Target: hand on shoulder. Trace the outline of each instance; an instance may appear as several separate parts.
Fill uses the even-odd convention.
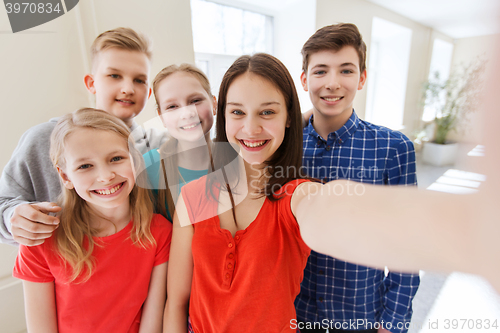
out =
[[[48,202],[40,202],[42,203],[22,204],[16,207],[13,215],[11,218],[12,229],[11,230],[14,240],[20,244],[28,246],[33,246],[42,244],[45,240],[50,237],[59,224],[59,219],[48,214],[58,212],[62,209],[54,203]]]

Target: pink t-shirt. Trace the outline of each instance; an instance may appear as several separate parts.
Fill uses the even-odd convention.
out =
[[[217,202],[206,195],[206,176],[183,186],[182,193],[191,221],[199,221],[201,217],[210,217],[204,221],[193,224],[194,230],[192,249],[194,264],[189,313],[194,331],[198,333],[215,333],[296,332],[290,326],[290,321],[296,318],[294,300],[299,292],[304,269],[310,250],[301,238],[299,227],[291,211],[290,202],[295,188],[305,180],[295,180],[286,184],[283,199],[273,202],[266,199],[257,217],[246,229],[237,231],[234,238],[228,230],[221,229],[217,211]]]
[[[89,280],[83,283],[67,283],[68,275],[63,262],[55,251],[54,237],[50,238],[41,245],[32,247],[20,246],[13,273],[14,277],[33,282],[50,282],[54,281],[57,312],[58,329],[60,333],[69,332],[74,333],[103,332],[138,332],[142,311],[142,306],[147,296],[153,266],[168,262],[172,229],[172,224],[160,215],[155,214],[151,224],[151,231],[156,241],[156,245],[145,248],[133,244],[130,238],[131,223],[117,233],[110,236],[98,238],[98,242],[105,246],[95,246],[92,255],[96,259],[93,273]]]

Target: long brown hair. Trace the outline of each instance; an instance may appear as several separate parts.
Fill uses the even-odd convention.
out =
[[[165,188],[159,185],[158,193],[154,204],[157,212],[167,217],[165,202],[172,219],[175,211],[175,204],[179,193],[172,193],[169,184],[179,184],[180,174],[178,170],[178,153],[177,155],[178,140],[172,137],[161,146],[159,150],[161,162],[161,167],[159,168],[160,176],[159,174],[160,184],[165,184]],[[156,101],[158,114],[160,114],[160,103],[157,90],[158,91],[160,83],[169,76],[177,72],[185,72],[195,77],[211,99],[212,95],[209,81],[205,74],[200,69],[190,64],[184,63],[180,65],[170,65],[161,70],[156,76],[153,82],[153,89]],[[205,138],[208,140],[208,133]],[[208,148],[210,152],[210,146]]]
[[[90,221],[99,215],[89,207],[86,201],[79,196],[74,189],[69,189],[63,186],[63,191],[60,198],[61,212],[59,216],[60,224],[55,234],[55,243],[57,252],[68,266],[73,270],[68,282],[72,282],[80,277],[79,282],[84,282],[90,278],[94,265],[92,254],[95,245],[99,246],[92,238],[100,231],[90,226]],[[136,170],[141,170],[142,156],[135,148],[128,128],[122,120],[104,111],[90,108],[85,108],[66,115],[60,118],[52,133],[51,138],[50,156],[54,165],[64,170],[66,162],[64,157],[66,137],[75,131],[82,128],[87,128],[104,131],[112,131],[128,142],[129,151],[132,156]],[[129,197],[130,209],[133,224],[130,236],[135,245],[145,247],[155,242],[150,229],[153,208],[149,190],[134,185]],[[87,246],[83,246],[85,238],[87,239]],[[144,177],[144,174],[137,177]]]
[[[290,126],[286,128],[283,142],[274,154],[265,163],[267,164],[268,180],[262,194],[273,200],[280,199],[273,194],[290,180],[306,177],[302,174],[302,118],[299,101],[295,86],[292,78],[285,66],[278,59],[271,55],[263,53],[258,53],[251,56],[245,55],[238,58],[225,73],[219,90],[218,109],[216,124],[216,133],[214,153],[215,170],[220,169],[228,164],[235,156],[235,152],[225,148],[230,146],[217,144],[219,142],[228,142],[225,128],[226,124],[225,112],[228,89],[236,78],[248,72],[258,75],[273,84],[283,95],[286,105],[288,119]],[[211,190],[214,177],[206,190]],[[282,167],[286,168],[285,173],[283,171]],[[293,170],[290,175],[289,170]]]

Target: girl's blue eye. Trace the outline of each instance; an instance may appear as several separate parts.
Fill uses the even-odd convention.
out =
[[[239,115],[244,115],[244,113],[240,110],[234,110],[230,112],[232,113],[230,114]]]
[[[271,110],[266,110],[262,112],[263,116],[264,114],[265,116],[274,114],[275,112]]]
[[[115,74],[108,75],[112,78],[119,78],[120,76],[116,74]]]
[[[140,79],[136,79],[135,81],[141,84],[145,84],[147,82],[145,81]]]
[[[175,109],[178,107],[175,105],[170,105],[166,107],[165,110],[166,111],[170,111]]]
[[[196,98],[192,100],[191,103],[194,104],[198,103],[202,101],[202,99],[198,98]]]
[[[326,71],[322,70],[318,70],[320,71],[315,71],[314,74],[318,75],[322,75],[326,73]]]
[[[346,74],[350,74],[354,72],[351,70],[349,70],[345,69],[347,70],[342,70],[341,73]]]
[[[81,165],[76,169],[81,170],[87,169],[91,167],[91,164],[85,164]]]
[[[111,161],[114,162],[115,162],[119,161],[123,159],[123,157],[119,156],[115,156],[117,157],[113,157]]]

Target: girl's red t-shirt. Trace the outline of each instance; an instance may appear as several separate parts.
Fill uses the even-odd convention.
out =
[[[262,207],[256,218],[246,229],[237,231],[234,238],[228,230],[221,229],[217,213],[217,202],[206,194],[206,176],[183,186],[182,193],[191,221],[200,221],[200,217],[208,219],[193,224],[194,230],[192,249],[194,264],[189,313],[194,331],[198,333],[217,333],[294,332],[292,322],[296,317],[294,305],[295,298],[299,292],[304,269],[310,250],[301,238],[299,227],[291,211],[290,204],[292,195],[296,187],[306,180],[297,180],[287,183],[283,188],[283,198],[273,202],[266,198]]]
[[[143,304],[146,299],[153,267],[168,261],[169,256],[172,228],[172,224],[160,215],[154,215],[151,225],[151,231],[157,243],[146,248],[134,245],[130,239],[131,223],[117,233],[106,237],[95,238],[103,246],[95,246],[92,255],[95,259],[95,264],[93,273],[89,280],[83,283],[68,283],[68,272],[59,256],[55,251],[54,237],[50,238],[40,245],[32,247],[20,246],[13,273],[14,277],[36,283],[55,282],[55,291],[58,329],[60,333],[68,332],[79,333],[139,332]]]

